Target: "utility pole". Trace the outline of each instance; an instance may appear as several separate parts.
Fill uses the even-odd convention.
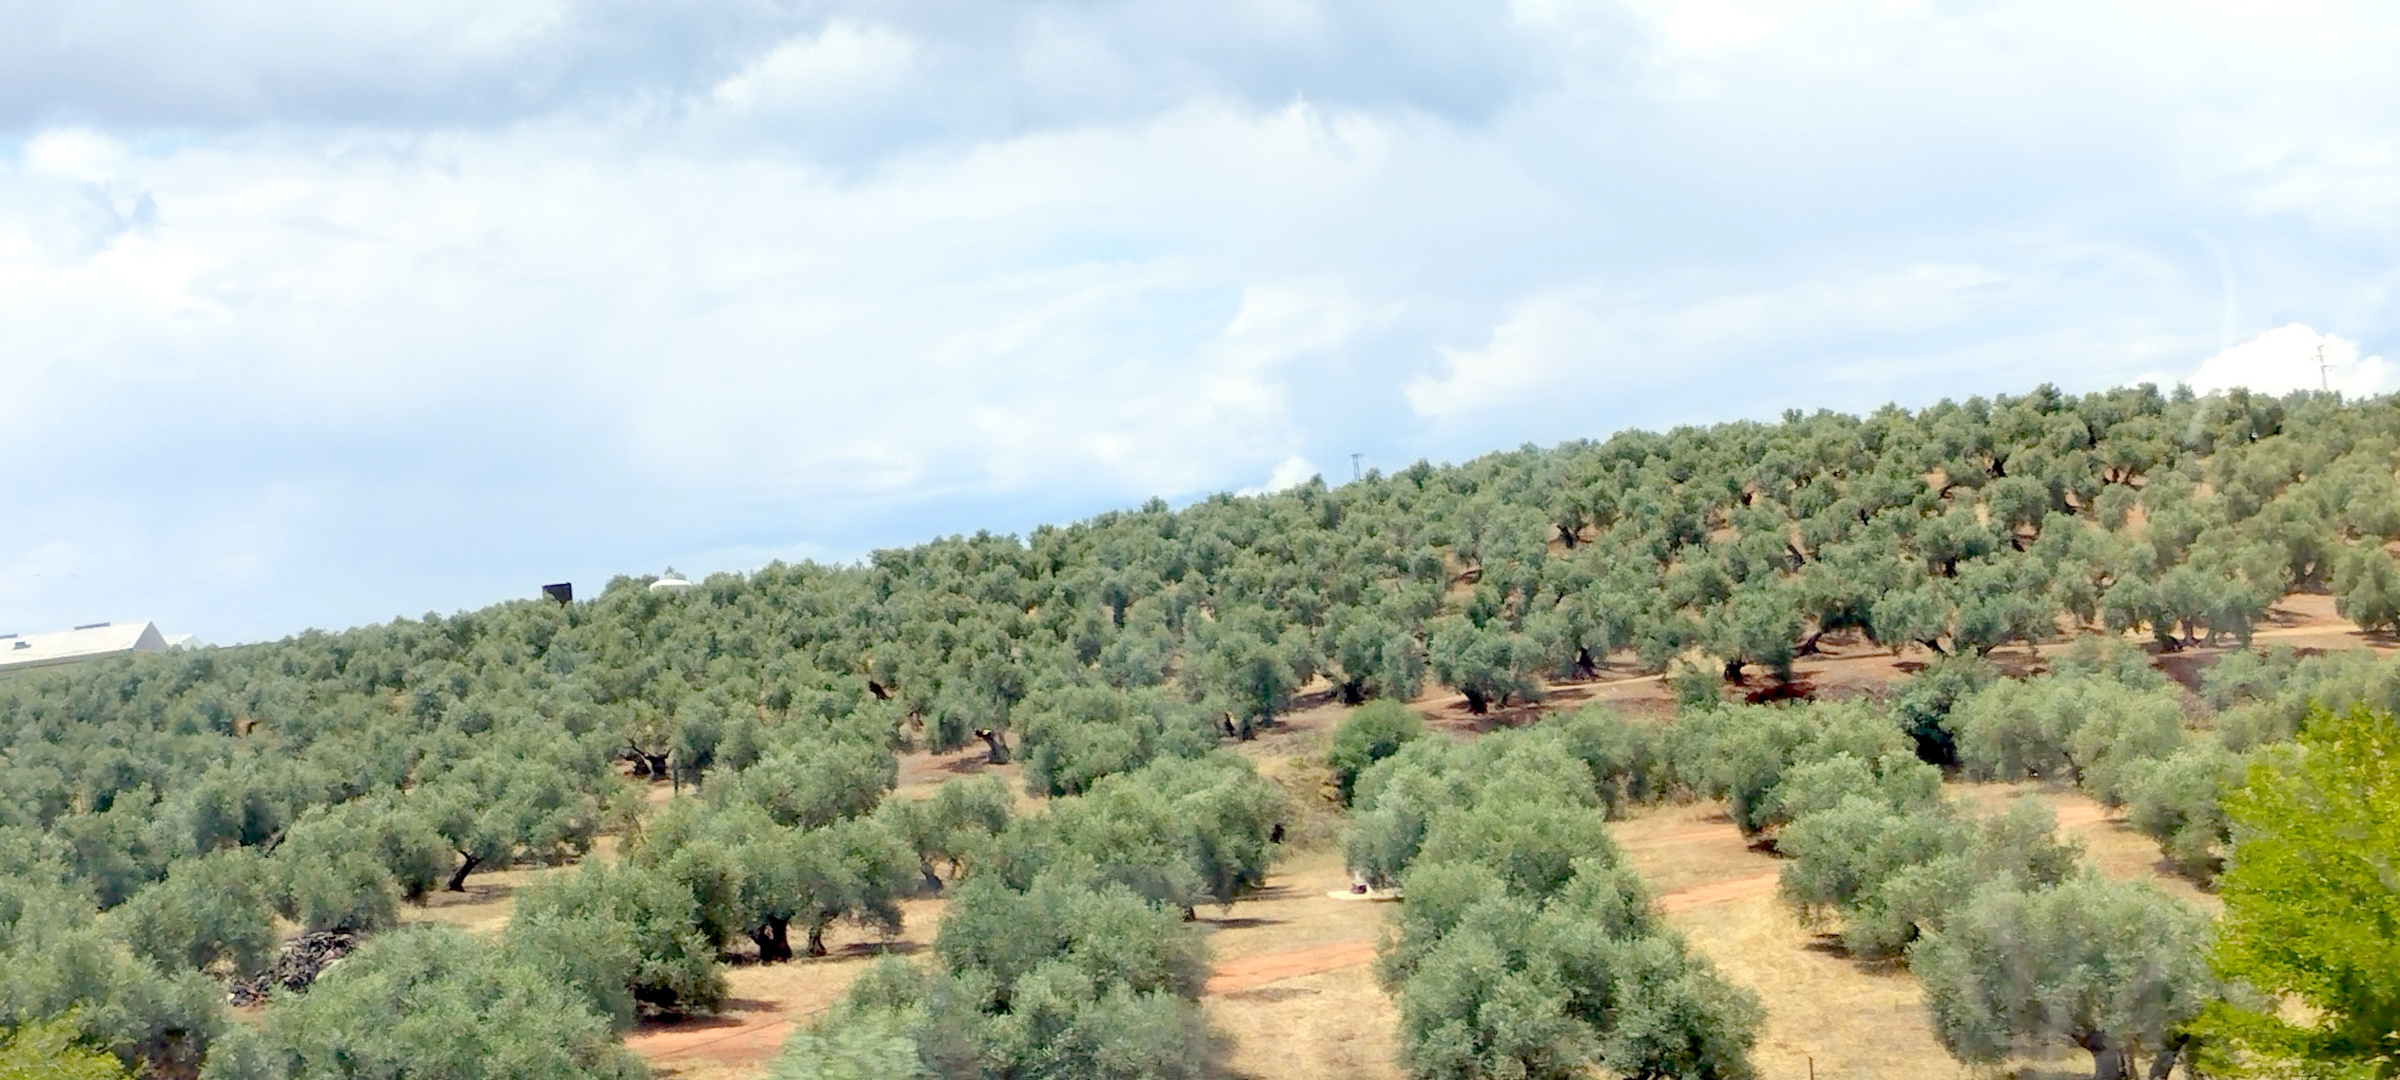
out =
[[[1350,455],[1353,463],[1353,477],[1354,481],[1358,480],[1362,478],[1361,462],[1364,454],[1355,452]]]
[[[2325,347],[2321,342],[2316,349],[2316,363],[2320,370],[2321,384],[2321,389],[2329,393],[2330,391],[2328,370],[2329,366],[2325,358]]]

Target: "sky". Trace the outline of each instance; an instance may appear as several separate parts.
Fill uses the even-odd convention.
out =
[[[409,0],[0,0],[0,480],[0,633],[144,619],[221,644],[479,606],[566,580],[589,592],[620,572],[749,570],[774,559],[840,561],[958,531],[1025,532],[1162,495],[1171,502],[1382,468],[1658,426],[2135,381],[2381,392],[2400,384],[2381,354],[2400,348],[2400,9],[2381,3],[1798,0],[1271,0],[994,3],[983,0]]]

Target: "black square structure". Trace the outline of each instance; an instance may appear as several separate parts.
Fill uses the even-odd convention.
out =
[[[545,598],[555,601],[563,605],[571,604],[573,600],[573,591],[571,583],[558,583],[542,586],[542,593]]]

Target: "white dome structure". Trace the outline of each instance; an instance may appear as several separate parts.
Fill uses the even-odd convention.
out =
[[[653,593],[680,594],[690,590],[695,586],[671,567],[656,580],[649,584],[648,590]]]

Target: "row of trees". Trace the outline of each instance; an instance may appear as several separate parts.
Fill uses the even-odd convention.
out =
[[[1336,736],[1336,745],[1394,746],[1356,779],[1350,859],[1354,872],[1371,881],[1397,884],[1406,896],[1377,972],[1400,1003],[1402,1054],[1412,1076],[1460,1079],[1503,1076],[1564,1079],[1599,1070],[1631,1078],[1738,1078],[1753,1075],[1747,1055],[1763,1017],[1753,996],[1728,982],[1656,921],[1646,887],[1620,860],[1604,824],[1623,797],[1632,732],[1608,714],[1587,712],[1462,745],[1443,739],[1387,739],[1389,721],[1363,709]]]
[[[1019,818],[994,836],[952,895],[937,937],[931,971],[892,957],[864,975],[829,1018],[794,1037],[777,1072],[786,1079],[877,1080],[908,1077],[1199,1078],[1220,1075],[1221,1038],[1207,1026],[1197,1002],[1206,969],[1204,949],[1192,920],[1197,904],[1229,904],[1263,883],[1274,830],[1284,810],[1282,793],[1238,756],[1220,751],[1193,758],[1164,758],[1132,771],[1101,778],[1082,794],[1058,796],[1044,814]]]

